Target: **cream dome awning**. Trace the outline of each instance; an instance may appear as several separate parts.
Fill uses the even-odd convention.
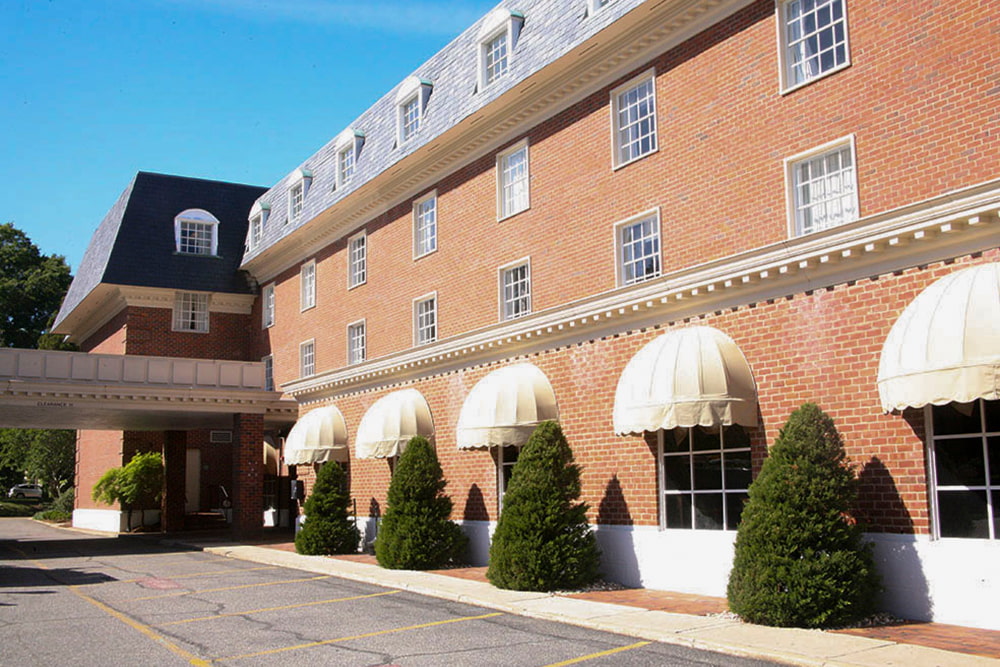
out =
[[[263,447],[263,453],[264,475],[278,476],[280,470],[280,465],[279,452],[272,438],[268,436],[264,438]]]
[[[614,432],[621,435],[681,427],[742,424],[749,427],[757,425],[757,396],[756,387],[749,365],[735,342],[721,331],[704,325],[670,330],[644,346],[627,364],[618,382],[613,413]]]
[[[523,445],[540,422],[547,420],[558,420],[558,411],[553,390],[545,374],[530,362],[507,366],[493,371],[481,379],[471,390],[464,402],[459,416],[457,430],[457,442],[460,449],[487,448],[496,446]]]
[[[877,380],[882,407],[886,412],[930,404],[940,405],[952,402],[966,403],[980,398],[993,400],[1000,399],[1000,263],[992,263],[956,271],[930,285],[907,306],[889,332],[881,353]]]
[[[342,414],[336,406],[331,405],[312,410],[301,417],[292,428],[285,442],[285,462],[289,465],[297,465],[319,463],[331,460],[346,461],[348,457],[347,446],[347,432],[346,423]]]
[[[400,454],[409,440],[414,436],[419,435],[430,438],[434,432],[433,422],[428,404],[420,392],[414,389],[404,389],[387,394],[375,402],[364,415],[357,430],[356,443],[356,454],[358,458],[388,458]]]

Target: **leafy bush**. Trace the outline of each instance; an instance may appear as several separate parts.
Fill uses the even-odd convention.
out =
[[[50,504],[50,509],[53,510],[65,513],[72,514],[75,504],[75,492],[73,488],[69,488],[60,493],[59,496]]]
[[[133,509],[138,508],[141,513],[141,525],[145,525],[145,510],[159,505],[162,496],[164,475],[162,457],[159,452],[135,454],[123,468],[112,468],[105,472],[92,489],[92,497],[94,501],[110,505],[120,503],[127,512],[129,526],[131,526],[131,516]]]
[[[71,521],[72,517],[70,513],[60,510],[51,509],[36,513],[32,516],[36,520],[60,523]]]
[[[426,438],[415,436],[409,442],[398,462],[388,490],[387,505],[375,543],[375,554],[380,566],[391,569],[434,569],[459,560],[467,543],[467,538],[457,524],[449,520],[453,501],[443,493],[446,483],[435,451]]]
[[[777,626],[824,627],[844,624],[867,616],[872,611],[880,585],[869,545],[863,542],[862,530],[849,513],[856,497],[857,479],[846,458],[841,439],[833,422],[817,405],[807,403],[790,415],[764,463],[761,472],[749,489],[749,500],[743,512],[736,539],[734,563],[728,586],[729,608],[748,622]]]
[[[516,590],[533,590],[544,591],[576,588],[590,583],[597,577],[600,554],[586,518],[587,507],[586,503],[575,503],[580,494],[580,467],[573,462],[572,452],[558,424],[549,420],[538,426],[520,454],[504,497],[502,510],[490,550],[490,563],[486,577],[497,587]]]
[[[347,491],[347,477],[343,468],[336,462],[331,461],[323,464],[318,473],[316,483],[312,493],[304,504],[306,520],[295,538],[296,551],[301,554],[318,555],[353,553],[357,551],[360,538],[360,533],[350,515],[349,510],[350,497]]]

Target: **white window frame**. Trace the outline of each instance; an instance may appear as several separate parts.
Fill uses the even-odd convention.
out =
[[[505,473],[508,469],[512,472],[513,468],[516,464],[520,454],[521,446],[508,445],[497,447],[496,457],[497,473],[497,487],[498,515],[502,511],[503,505],[503,499],[505,495],[507,487],[507,482]],[[517,455],[509,457],[504,455],[512,449]]]
[[[219,221],[214,215],[203,209],[186,209],[174,217],[175,253],[189,256],[218,256],[218,231]],[[196,233],[193,241],[185,231],[189,225],[204,230],[200,235]],[[196,250],[184,249],[186,248],[193,248]]]
[[[789,6],[802,0],[776,0],[776,25],[778,48],[779,78],[780,94],[786,94],[848,67],[851,63],[847,0],[817,0],[825,5],[831,5],[839,3],[842,11],[842,18],[836,22],[831,22],[831,26],[835,23],[842,23],[843,37],[843,62],[837,63],[825,70],[809,75],[800,81],[794,81],[792,70],[794,66],[792,51],[797,46],[789,43],[788,18]]]
[[[413,342],[414,346],[423,346],[437,341],[439,337],[439,326],[437,292],[435,291],[424,295],[413,300],[412,314],[413,320]],[[433,303],[432,304],[431,316],[433,321],[429,326],[421,323],[421,317],[425,317],[426,313],[420,313],[421,306],[429,302]],[[431,328],[432,330],[429,336],[425,336],[423,332]]]
[[[190,292],[176,292],[175,297],[172,316],[172,331],[190,333],[209,333],[210,327],[210,309],[211,297],[210,293]]]
[[[316,358],[315,339],[310,339],[299,344],[299,361],[300,377],[309,377],[316,374]]]
[[[357,168],[357,164],[365,139],[365,133],[353,128],[347,128],[339,134],[335,140],[336,163],[335,172],[335,189],[342,189],[350,182]],[[349,168],[344,165],[349,161]]]
[[[532,291],[530,257],[526,257],[502,266],[498,270],[498,287],[499,317],[501,321],[509,321],[529,315],[532,311]],[[527,301],[526,307],[522,312],[512,313],[508,306],[514,301],[507,298],[507,276],[513,271],[522,267],[526,269],[527,293],[516,297]]]
[[[835,140],[785,159],[784,163],[786,190],[786,202],[789,236],[793,238],[841,226],[861,218],[860,202],[858,190],[857,163],[854,134]],[[849,208],[853,207],[855,215],[849,218],[844,218],[835,223],[818,226],[814,223],[810,229],[804,229],[799,211],[804,207],[799,201],[799,185],[796,174],[796,168],[806,162],[830,155],[848,149],[852,163],[850,173],[852,191],[847,195],[841,197],[842,202],[846,197]],[[818,206],[819,202],[813,202],[810,207]]]
[[[305,203],[313,178],[313,174],[311,170],[300,168],[293,173],[289,182],[288,189],[287,216],[286,223],[292,223],[297,222],[301,219],[304,209]]]
[[[316,306],[316,290],[317,286],[316,265],[315,260],[309,260],[302,265],[300,269],[300,311],[306,311]]]
[[[413,76],[409,76],[401,85],[397,93],[395,101],[396,107],[397,145],[401,146],[415,137],[423,125],[426,109],[434,85],[431,81]],[[411,107],[414,113],[410,113]]]
[[[530,208],[530,154],[528,141],[526,138],[497,154],[496,160],[497,208],[497,221],[512,217]],[[524,164],[523,173],[514,180],[508,182],[508,175],[510,158],[523,151],[524,157]],[[516,192],[516,188],[521,188],[522,192]],[[512,194],[508,200],[508,189]]]
[[[982,399],[974,399],[979,405],[980,426],[978,431],[958,434],[937,434],[933,415],[935,406],[927,405],[924,409],[927,438],[927,461],[932,535],[934,539],[964,541],[973,541],[996,544],[1000,543],[1000,532],[995,528],[996,515],[1000,510],[1000,485],[990,483],[990,471],[989,440],[1000,438],[1000,431],[988,431],[986,417],[986,403],[998,403]],[[987,537],[951,536],[942,536],[939,495],[942,491],[946,493],[958,491],[981,491],[986,494],[987,506]],[[946,446],[949,440],[972,440],[977,438],[981,439],[985,475],[982,484],[972,486],[962,485],[940,485],[938,480],[937,453],[939,447]]]
[[[347,361],[348,365],[353,365],[362,363],[367,360],[367,334],[366,319],[360,319],[347,325]],[[359,331],[361,335],[357,335]]]
[[[261,361],[264,366],[264,391],[275,391],[273,368],[274,370],[273,361],[273,355],[269,354],[262,357]]]
[[[414,201],[412,208],[413,240],[413,258],[418,259],[437,251],[437,191],[435,190]]]
[[[352,289],[364,284],[367,282],[367,240],[366,229],[348,238],[347,252],[348,280],[348,289]],[[355,248],[360,248],[360,252]]]
[[[688,452],[679,451],[671,453],[671,457],[688,459],[691,488],[687,490],[672,490],[666,488],[664,429],[657,430],[657,440],[658,446],[657,459],[659,500],[658,505],[659,524],[660,530],[676,530],[700,532],[734,532],[735,528],[729,528],[727,496],[738,494],[747,495],[748,488],[726,488],[726,468],[723,462],[721,476],[721,489],[695,489],[694,456],[720,454],[723,461],[727,454],[746,453],[752,466],[753,452],[752,434],[743,426],[749,443],[744,447],[724,448],[724,432],[720,438],[719,449],[693,450],[692,445],[693,430],[701,427],[680,427],[671,431],[688,431]],[[699,527],[696,524],[695,500],[698,495],[723,495],[723,528]],[[690,496],[692,503],[691,527],[667,525],[667,496]],[[730,427],[719,425],[720,432]]]
[[[656,69],[651,68],[612,90],[610,94],[611,125],[612,139],[612,163],[613,169],[618,169],[656,153],[659,149],[658,132],[656,82]],[[648,137],[651,144],[650,148],[644,152],[633,154],[626,157],[622,155],[625,145],[622,141],[622,127],[620,121],[622,97],[645,85],[649,85],[651,113],[632,123],[629,127],[639,125],[646,119],[651,118],[651,128],[649,132],[640,136],[639,143]],[[636,142],[632,140],[627,143],[631,145]]]
[[[478,88],[481,91],[505,78],[513,64],[517,43],[524,20],[524,15],[519,12],[497,8],[485,18],[479,30],[477,42]],[[503,69],[495,75],[491,77],[487,68],[488,64],[488,57],[492,44],[500,37],[505,38],[505,63]]]
[[[261,244],[271,208],[269,203],[257,201],[254,205],[251,210],[249,217],[249,224],[247,242],[248,249],[252,251],[258,248]]]
[[[271,283],[262,287],[261,294],[261,326],[263,330],[274,326],[276,309],[275,304],[275,284]]]
[[[614,224],[615,269],[617,286],[621,287],[638,284],[663,276],[663,254],[662,231],[660,209],[657,207]],[[624,230],[651,220],[655,228],[655,233],[657,248],[655,256],[657,267],[653,272],[640,278],[627,279],[625,249],[623,237]],[[634,257],[630,263],[635,263]]]

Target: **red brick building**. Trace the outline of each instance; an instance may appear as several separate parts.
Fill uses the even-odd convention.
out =
[[[577,0],[504,2],[426,63],[252,205],[242,264],[256,289],[247,333],[215,322],[195,356],[214,354],[208,341],[223,336],[225,352],[265,361],[275,384],[327,429],[326,453],[282,453],[301,479],[312,480],[311,462],[337,456],[350,468],[351,491],[370,540],[385,502],[394,456],[415,431],[433,438],[461,524],[472,539],[470,560],[485,563],[506,471],[534,421],[557,417],[583,469],[583,489],[603,552],[604,576],[630,584],[712,594],[724,592],[738,517],[749,482],[788,415],[806,400],[816,402],[835,419],[863,484],[859,514],[874,542],[886,589],[883,606],[905,617],[1000,628],[993,606],[1000,580],[1000,109],[1000,73],[996,45],[1000,19],[991,4],[970,0],[932,5],[845,0]],[[123,327],[115,318],[86,345],[121,345]],[[130,308],[121,317],[169,318],[168,310]],[[178,347],[155,332],[148,341],[149,354]],[[278,427],[274,434],[301,448],[303,434]]]

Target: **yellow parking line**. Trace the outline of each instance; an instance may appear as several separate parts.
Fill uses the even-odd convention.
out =
[[[180,620],[171,622],[161,623],[156,627],[163,627],[205,621],[237,616],[243,616],[252,614],[301,608],[312,606],[357,600],[395,594],[402,591],[397,590],[378,593],[302,603],[266,608],[257,609],[240,612],[226,613],[203,617]]]
[[[562,667],[579,663],[593,659],[643,647],[652,643],[648,641],[644,641],[633,644],[583,656],[576,658],[548,665],[545,667]]]
[[[181,658],[188,660],[191,665],[203,666],[209,663],[195,655],[181,648],[153,630],[148,626],[137,621],[80,591],[77,587],[71,585],[70,590],[79,597],[95,606],[104,612],[143,634]]]
[[[500,611],[488,614],[451,619],[403,627],[320,641],[240,655],[236,655],[212,659],[211,663],[243,659],[273,654],[316,647],[400,632],[420,629],[461,622],[486,619],[503,615]]]
[[[299,583],[315,581],[330,578],[331,575],[323,575],[321,576],[284,580],[215,588],[195,590],[193,591],[181,591],[151,596],[121,599],[115,602],[127,602],[144,601],[163,598],[224,591],[238,590],[250,588],[295,583]]]

